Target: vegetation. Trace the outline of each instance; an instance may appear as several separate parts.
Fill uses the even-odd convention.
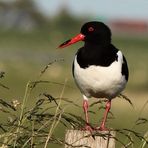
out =
[[[83,112],[81,108],[82,101],[80,92],[76,87],[73,81],[71,73],[71,64],[75,53],[82,43],[72,46],[67,49],[61,50],[57,49],[57,46],[66,39],[70,38],[76,34],[77,34],[80,27],[83,22],[91,20],[87,18],[81,20],[70,15],[65,10],[61,10],[64,11],[50,20],[42,21],[43,17],[39,18],[41,16],[36,13],[38,22],[45,22],[36,28],[27,32],[14,28],[7,30],[1,28],[0,33],[0,110],[1,114],[0,129],[0,147],[7,147],[61,147],[63,146],[65,130],[69,128],[81,128],[85,122],[83,119]],[[113,35],[113,43],[120,49],[121,49],[127,58],[129,64],[130,74],[128,85],[124,93],[129,97],[123,95],[113,100],[113,104],[109,119],[108,120],[108,126],[117,131],[117,147],[142,148],[146,148],[148,145],[148,120],[147,116],[148,106],[147,90],[148,84],[148,69],[147,65],[148,45],[148,41],[147,36],[122,36],[118,35]],[[104,108],[104,102],[93,99],[90,102],[90,107],[91,121],[92,125],[96,125],[101,119]],[[20,8],[23,8],[23,2]],[[133,107],[129,105],[133,103]],[[99,114],[98,111],[98,105],[99,107]]]
[[[82,117],[68,110],[68,108],[74,107],[72,108],[76,110],[81,109],[79,105],[70,99],[64,97],[64,92],[67,86],[68,87],[67,83],[67,78],[63,84],[59,83],[54,83],[56,82],[42,80],[42,77],[53,63],[58,62],[57,61],[50,62],[40,73],[39,77],[34,81],[29,81],[26,85],[24,97],[21,103],[20,100],[14,100],[11,102],[3,100],[5,99],[0,99],[0,109],[2,114],[8,118],[2,117],[5,119],[1,123],[0,128],[1,132],[0,137],[0,142],[2,147],[30,147],[41,146],[45,148],[52,145],[56,144],[60,145],[60,147],[64,145],[64,138],[63,134],[64,134],[63,130],[70,128],[76,129],[80,129],[84,126],[85,122]],[[123,147],[128,147],[133,146],[131,147],[139,146],[139,148],[144,148],[148,143],[147,131],[144,132],[144,134],[137,132],[139,125],[143,125],[147,124],[148,120],[146,118],[142,118],[141,115],[148,104],[148,100],[143,106],[139,114],[137,120],[133,124],[131,129],[126,128],[118,129],[114,128],[113,130],[115,130],[119,136],[114,137],[119,144]],[[45,93],[36,94],[35,99],[32,94],[33,92],[39,84],[43,84],[45,83],[53,83],[56,85],[61,85],[62,89],[59,97],[54,97],[50,94],[43,92]],[[102,105],[105,100],[100,100],[92,103],[90,106],[90,113],[92,116],[96,115],[96,111],[92,110],[96,105],[100,104],[99,110],[104,109]],[[123,95],[118,96],[127,101],[134,107],[130,99]],[[37,100],[30,105],[27,105],[27,102],[31,99]],[[99,133],[94,133],[94,136],[101,136],[105,137],[108,135],[102,134],[104,135],[97,134]],[[110,121],[115,116],[110,112]],[[5,77],[3,71],[1,74],[1,78]],[[2,84],[1,87],[8,88]]]

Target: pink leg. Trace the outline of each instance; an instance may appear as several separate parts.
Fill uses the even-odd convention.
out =
[[[84,128],[84,130],[87,130],[92,131],[93,130],[91,126],[89,124],[88,109],[88,105],[89,107],[88,102],[87,100],[83,100],[83,108],[85,115],[86,124]]]
[[[99,130],[103,131],[108,130],[105,126],[106,120],[107,120],[108,112],[110,111],[111,105],[111,100],[110,100],[106,103],[106,107],[103,120],[99,129]]]
[[[88,110],[88,105],[89,107],[88,102],[87,100],[83,100],[83,108],[85,115],[85,119],[87,124],[89,123]]]

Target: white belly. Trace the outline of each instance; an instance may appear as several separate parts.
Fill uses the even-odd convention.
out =
[[[74,64],[74,78],[76,82],[76,83],[83,94],[88,97],[105,98],[111,99],[117,96],[125,87],[126,83],[125,76],[122,75],[121,71],[122,67],[122,63],[123,61],[121,52],[119,52],[118,55],[118,61],[113,62],[110,66],[106,67],[98,66],[92,66],[92,65],[85,69],[81,68],[77,62],[77,56],[75,57]]]

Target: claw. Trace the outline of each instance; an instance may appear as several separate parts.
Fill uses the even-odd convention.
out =
[[[101,131],[109,131],[109,129],[105,127],[99,127],[98,130]]]
[[[87,124],[86,124],[84,128],[81,129],[85,131],[90,131],[90,132],[94,131],[94,128]]]
[[[104,125],[104,127],[102,126],[99,127],[97,126],[93,128],[95,131],[110,131],[110,129],[105,127]]]

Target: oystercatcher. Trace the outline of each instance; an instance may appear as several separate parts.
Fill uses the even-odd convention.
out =
[[[69,40],[68,40],[60,45],[59,48],[63,48],[75,43],[79,41],[84,41],[84,46],[79,49],[78,50],[75,56],[73,63],[73,69],[72,67],[73,75],[74,79],[83,96],[83,107],[85,115],[86,123],[85,130],[89,130],[91,131],[94,129],[90,126],[89,122],[88,113],[88,98],[94,97],[97,98],[107,98],[106,108],[105,110],[104,117],[101,123],[101,126],[97,129],[102,130],[108,130],[105,125],[107,118],[108,113],[111,107],[111,100],[117,96],[121,93],[125,87],[128,80],[128,74],[129,76],[127,63],[125,58],[121,51],[116,48],[111,42],[111,31],[107,25],[106,26],[103,22],[91,21],[93,22],[88,22],[83,25],[79,34],[73,38]]]

